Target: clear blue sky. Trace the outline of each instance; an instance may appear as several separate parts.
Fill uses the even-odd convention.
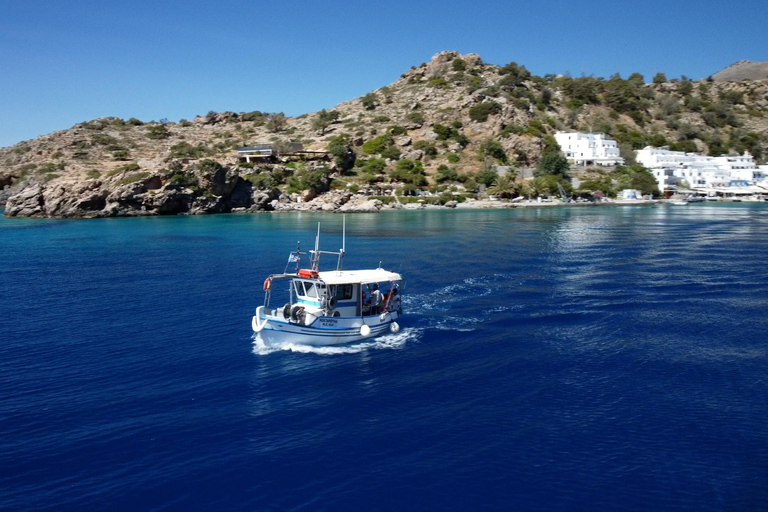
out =
[[[569,72],[574,76],[643,73],[648,81],[660,70],[670,78],[685,75],[695,79],[705,77],[739,60],[768,60],[768,0],[684,1],[609,2],[590,0],[491,1],[481,2],[436,1],[344,2],[338,0],[283,2],[234,1],[76,1],[0,0],[0,148],[104,115],[148,120],[192,118],[212,110],[283,112],[292,116],[327,108],[393,82],[400,74],[445,49],[479,54],[485,62],[502,65],[514,60],[538,75]]]

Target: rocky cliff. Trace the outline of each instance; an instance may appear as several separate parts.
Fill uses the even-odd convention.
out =
[[[498,165],[521,169],[535,166],[556,130],[604,131],[619,141],[623,155],[631,160],[632,151],[647,144],[715,154],[750,151],[762,162],[768,154],[768,81],[697,83],[675,80],[659,84],[646,84],[642,76],[610,77],[533,76],[514,61],[504,66],[486,65],[478,55],[441,52],[428,61],[407,71],[395,82],[365,95],[320,112],[289,118],[281,114],[217,112],[178,122],[144,122],[134,119],[100,118],[0,150],[0,204],[6,201],[6,216],[81,217],[186,214],[299,209],[375,211],[384,206],[378,196],[425,186],[444,194],[472,193],[482,180],[479,173]],[[262,142],[283,146],[297,140],[308,150],[331,151],[327,159],[305,161],[287,158],[254,165],[237,160],[236,148]]]

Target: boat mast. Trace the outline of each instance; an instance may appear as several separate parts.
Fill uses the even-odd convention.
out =
[[[319,270],[319,262],[320,254],[319,249],[320,227],[320,222],[318,222],[317,232],[316,239],[315,248],[312,261],[312,270],[317,271]]]
[[[342,270],[342,263],[345,252],[346,227],[346,217],[347,216],[343,215],[343,232],[342,247],[339,253],[339,256],[337,264],[337,272]]]

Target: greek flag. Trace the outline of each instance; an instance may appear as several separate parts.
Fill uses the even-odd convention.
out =
[[[288,261],[289,265],[290,263],[299,262],[299,257],[297,254],[293,253],[292,252],[289,256]]]

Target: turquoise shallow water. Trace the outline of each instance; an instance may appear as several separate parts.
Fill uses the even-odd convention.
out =
[[[403,332],[366,343],[329,350],[294,346],[266,350],[253,339],[249,318],[263,298],[262,281],[267,274],[281,270],[298,239],[308,249],[318,221],[323,225],[322,247],[337,250],[341,242],[341,216],[298,214],[88,220],[0,219],[0,509],[161,509],[310,510],[473,509],[755,510],[768,508],[768,394],[766,332],[768,209],[762,205],[705,205],[647,207],[410,212],[347,216],[347,268],[382,264],[406,276]]]

